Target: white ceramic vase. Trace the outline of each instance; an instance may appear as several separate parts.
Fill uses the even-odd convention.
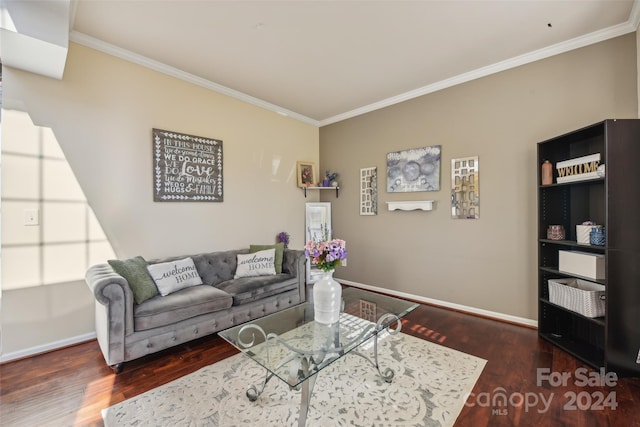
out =
[[[342,291],[341,285],[333,279],[334,270],[325,273],[321,279],[314,283],[313,288],[314,310],[314,320],[319,323],[326,324],[336,323],[338,321],[342,303],[342,299],[341,295]]]

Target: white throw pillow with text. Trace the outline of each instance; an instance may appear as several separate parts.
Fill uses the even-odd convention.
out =
[[[249,277],[269,275],[275,275],[275,249],[269,249],[248,254],[237,254],[237,268],[234,278]]]

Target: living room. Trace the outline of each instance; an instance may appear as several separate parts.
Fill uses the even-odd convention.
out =
[[[538,305],[537,288],[536,143],[608,118],[638,118],[638,33],[632,32],[468,81],[354,117],[320,126],[287,116],[197,84],[109,54],[79,42],[70,42],[61,81],[12,67],[3,67],[3,109],[27,113],[34,126],[51,130],[118,259],[141,255],[148,259],[242,247],[255,243],[271,243],[279,231],[290,232],[292,248],[303,248],[305,201],[332,202],[333,235],[348,242],[349,263],[335,272],[341,282],[535,328]],[[64,283],[2,291],[2,363],[92,339],[94,332],[93,298],[82,278]],[[224,141],[224,201],[220,203],[154,203],[151,131],[155,127]],[[441,144],[443,156],[440,192],[413,195],[380,191],[378,215],[369,217],[358,215],[359,169],[377,166],[382,186],[387,152]],[[450,219],[448,164],[452,158],[478,155],[481,165],[481,218],[475,222]],[[296,184],[295,165],[298,160],[313,161],[321,172],[327,169],[339,172],[340,193],[309,191],[306,197]],[[435,199],[435,211],[387,212],[386,201]],[[33,258],[24,268],[38,265],[40,258]],[[3,252],[2,270],[11,268]]]

